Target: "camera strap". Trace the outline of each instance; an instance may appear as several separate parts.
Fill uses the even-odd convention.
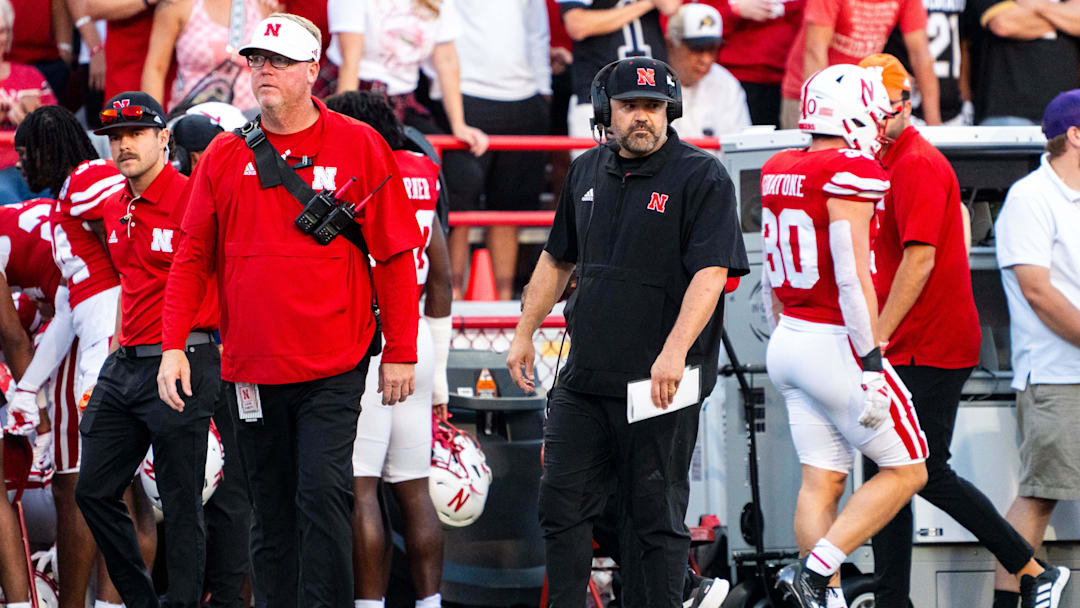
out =
[[[281,156],[268,139],[259,124],[259,116],[245,125],[233,131],[234,135],[244,139],[246,144],[253,152],[255,165],[260,184],[264,188],[283,186],[302,208],[317,194]],[[350,223],[340,234],[357,247],[363,255],[363,264],[367,267],[371,289],[371,308],[375,323],[375,332],[368,353],[373,356],[381,353],[382,342],[381,327],[381,319],[371,267],[369,250],[359,225],[354,222]]]
[[[262,188],[270,188],[281,185],[295,198],[302,207],[317,194],[280,155],[265,135],[257,118],[232,132],[246,141],[246,145],[252,150],[257,174]],[[340,233],[360,250],[366,258],[370,253],[359,225],[352,223]]]

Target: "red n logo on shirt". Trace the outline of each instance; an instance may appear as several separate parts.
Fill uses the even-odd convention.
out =
[[[647,206],[648,210],[656,211],[660,213],[664,213],[666,204],[670,195],[653,192],[651,195],[650,201]]]
[[[655,70],[652,68],[637,68],[636,72],[638,77],[637,82],[638,87],[646,85],[651,86],[655,86]]]
[[[268,23],[265,31],[264,36],[269,36],[278,37],[281,25],[280,23]]]
[[[465,489],[461,488],[455,496],[447,505],[449,507],[453,507],[455,512],[459,511],[467,501],[472,494],[465,494]]]

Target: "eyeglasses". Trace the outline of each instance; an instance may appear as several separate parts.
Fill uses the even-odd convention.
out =
[[[251,54],[246,57],[249,68],[257,69],[261,68],[268,62],[276,69],[281,70],[286,69],[295,64],[300,62],[281,55],[276,54],[269,56],[258,54]]]
[[[100,112],[99,116],[102,124],[105,125],[113,124],[121,120],[137,120],[141,119],[145,111],[144,107],[140,106],[127,106],[119,109],[113,108],[106,109]]]

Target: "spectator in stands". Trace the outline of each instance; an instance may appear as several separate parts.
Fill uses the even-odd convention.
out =
[[[104,102],[104,93],[106,69],[104,47],[104,42],[107,25],[104,20],[95,20],[87,14],[84,0],[66,0],[74,28],[78,31],[81,43],[76,57],[75,78],[80,95],[73,100],[85,107],[85,121],[92,129],[101,125],[98,113]]]
[[[1009,309],[1013,375],[1012,388],[1016,390],[1021,464],[1018,495],[1005,517],[1037,551],[1043,542],[1045,531],[1058,500],[1080,500],[1080,401],[1080,265],[1080,233],[1075,228],[1080,225],[1080,90],[1075,89],[1056,96],[1046,108],[1041,125],[1048,141],[1040,167],[1011,186],[995,226],[997,255]],[[1022,595],[1032,587],[1049,583],[1047,596],[1060,597],[1060,588],[1069,578],[1068,568],[1049,570],[1037,578],[1023,577],[1019,585]],[[996,572],[994,606],[1016,605],[1017,582],[999,565]]]
[[[1038,0],[1015,2],[1001,2],[997,0],[968,0],[964,13],[966,30],[971,36],[971,76],[974,106],[974,120],[976,124],[1038,124],[1045,107],[1060,92],[1080,87],[1080,44],[1076,36],[1080,35],[1080,5],[1075,2],[1045,2]]]
[[[41,73],[32,66],[11,61],[6,54],[12,49],[14,13],[10,0],[0,0],[0,131],[13,132],[27,114],[42,105],[56,104],[57,100],[49,84]],[[24,201],[35,196],[22,177],[16,165],[18,159],[13,147],[4,145],[0,150],[0,205]],[[27,21],[33,21],[32,13],[27,13]]]
[[[487,137],[482,131],[468,125],[465,118],[460,87],[460,73],[458,53],[454,41],[460,35],[461,27],[454,1],[429,0],[328,0],[328,24],[334,37],[326,55],[339,67],[337,92],[361,89],[381,91],[386,95],[399,120],[426,133],[435,133],[441,130],[432,119],[430,112],[417,101],[415,95],[422,63],[431,60],[443,95],[443,105],[452,134],[466,143],[475,156],[483,154],[487,147]]]
[[[973,107],[970,87],[970,77],[960,78],[970,66],[970,58],[965,48],[970,35],[965,27],[959,25],[965,6],[965,0],[923,0],[927,10],[927,33],[931,52],[937,53],[932,58],[939,91],[939,105],[942,124],[953,126],[973,125]],[[911,64],[901,30],[894,28],[885,46],[885,52],[898,58],[907,71],[911,73]],[[921,91],[915,86],[912,92],[912,123],[918,126],[925,123]]]
[[[461,63],[461,88],[466,122],[489,134],[508,135],[545,135],[549,130],[548,103],[552,92],[548,25],[544,0],[509,0],[493,3],[489,0],[456,0],[462,33],[456,41]],[[539,205],[539,196],[543,186],[545,156],[543,152],[488,152],[469,163],[469,157],[458,159],[458,167],[469,169],[466,173],[448,174],[452,208],[456,210],[536,210]],[[518,230],[516,226],[489,226],[486,230],[486,243],[491,252],[498,299],[509,300],[512,296],[518,249]],[[460,296],[464,289],[463,280],[469,252],[468,227],[460,226],[450,231],[449,246],[454,292]]]
[[[175,52],[177,72],[167,106],[169,112],[183,111],[194,105],[209,101],[225,102],[244,110],[254,108],[257,104],[251,89],[250,71],[244,59],[235,52],[241,42],[251,38],[258,23],[277,4],[258,0],[244,0],[244,28],[233,28],[230,19],[232,0],[172,0],[155,10],[151,37],[142,76],[141,89],[163,103],[165,99],[164,88],[169,65]]]
[[[43,74],[53,91],[62,96],[68,81],[70,64],[74,58],[72,21],[65,2],[71,3],[76,0],[10,0],[11,8],[20,19],[7,21],[7,27],[11,28],[7,50],[8,59],[13,62],[30,65]]]
[[[566,30],[573,41],[573,61],[570,65],[572,92],[568,117],[569,134],[574,137],[592,137],[590,122],[593,114],[590,99],[590,85],[595,74],[608,63],[631,56],[647,56],[666,61],[666,52],[659,14],[672,15],[678,10],[681,0],[639,0],[627,2],[623,0],[556,0],[560,6]]]
[[[682,138],[723,135],[737,132],[751,124],[745,93],[738,80],[727,69],[714,62],[721,43],[722,21],[720,13],[716,9],[704,4],[695,3],[682,5],[676,14],[668,21],[666,38],[669,63],[682,81],[683,116],[671,123]]]
[[[121,92],[140,89],[144,63],[147,55],[155,8],[163,0],[83,0],[86,15],[95,20],[107,20],[106,34],[103,49],[99,50],[108,60],[108,68],[105,73],[104,98],[110,98]],[[165,76],[163,105],[167,105],[175,73],[174,61]]]
[[[753,124],[780,125],[781,86],[788,53],[801,26],[805,0],[702,0],[707,4],[713,5],[721,12],[724,28],[723,34],[724,40],[718,54],[718,62],[727,69],[742,83]]]
[[[873,0],[807,0],[803,24],[789,53],[782,88],[781,128],[794,128],[798,120],[800,91],[804,80],[816,72],[830,65],[841,63],[857,64],[864,57],[881,52],[893,27],[899,25],[910,58],[913,75],[922,95],[925,121],[932,125],[940,124],[938,85],[926,34],[927,16],[922,0],[900,0],[896,2],[880,2]]]

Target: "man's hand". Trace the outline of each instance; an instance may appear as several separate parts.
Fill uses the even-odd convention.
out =
[[[858,420],[860,425],[876,430],[890,418],[890,412],[891,400],[887,389],[885,376],[884,372],[863,371],[862,376],[862,387],[864,391],[864,408]]]
[[[520,338],[515,335],[507,355],[507,365],[512,379],[525,393],[533,393],[535,389],[535,376],[534,372],[535,348],[530,338]],[[524,368],[524,375],[521,369]]]
[[[676,392],[683,375],[685,366],[685,353],[674,353],[665,348],[657,358],[651,369],[651,394],[654,405],[661,409],[667,409],[672,403]]]
[[[378,392],[382,394],[382,405],[393,405],[402,402],[415,391],[414,363],[390,363],[384,362],[380,364]]]
[[[565,71],[573,62],[573,56],[570,50],[561,47],[549,47],[549,57],[552,74],[557,76]]]
[[[489,143],[488,137],[483,131],[467,125],[461,125],[452,129],[453,135],[468,145],[470,150],[474,156],[481,156],[487,150]]]
[[[448,404],[433,404],[433,415],[439,420],[444,422],[448,420]]]
[[[8,407],[8,419],[5,429],[9,434],[26,436],[33,432],[40,422],[40,416],[37,401],[37,392],[21,389],[16,389],[14,396]]]
[[[160,399],[177,412],[182,412],[185,405],[177,390],[177,380],[179,380],[184,394],[189,397],[193,396],[190,377],[191,373],[189,362],[183,350],[179,349],[170,349],[163,352],[157,380]]]
[[[90,57],[88,80],[88,85],[90,89],[97,91],[103,91],[105,84],[106,61],[104,49]]]
[[[766,21],[783,15],[783,4],[777,0],[733,0],[729,3],[733,11],[744,19],[760,22]]]

